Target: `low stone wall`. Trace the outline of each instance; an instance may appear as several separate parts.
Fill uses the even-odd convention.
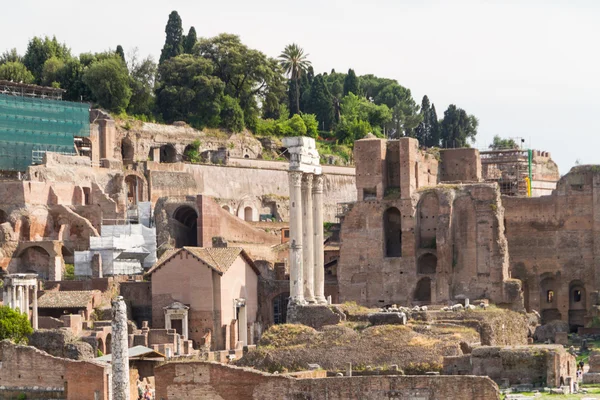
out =
[[[27,400],[44,400],[57,399],[62,400],[66,399],[65,389],[59,388],[41,388],[36,386],[28,387],[5,387],[3,385],[0,389],[0,399],[17,399],[21,396],[25,395]]]
[[[187,362],[183,363],[168,363],[155,369],[156,389],[156,398],[167,400],[189,400],[201,398],[217,398],[227,400],[307,399],[318,400],[329,400],[368,399],[377,400],[396,399],[443,400],[450,399],[473,400],[489,400],[500,399],[499,387],[487,377],[464,376],[378,376],[344,377],[313,379],[296,379],[286,376],[267,374],[248,369],[204,362]]]

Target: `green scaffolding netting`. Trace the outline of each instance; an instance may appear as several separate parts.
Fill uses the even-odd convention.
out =
[[[90,132],[89,113],[89,104],[46,99],[30,98],[0,94],[0,170],[13,170],[24,171],[28,166],[41,161],[44,152],[51,151],[70,155],[75,153],[74,137],[89,137]]]

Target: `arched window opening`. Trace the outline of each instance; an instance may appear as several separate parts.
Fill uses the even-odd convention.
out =
[[[130,139],[126,138],[122,140],[121,145],[121,150],[122,160],[124,164],[129,164],[133,163],[134,159],[134,148],[133,144]]]
[[[401,257],[402,253],[401,228],[401,216],[400,212],[397,208],[393,207],[385,211],[383,218],[384,218],[385,253],[387,257]]]
[[[45,249],[39,246],[32,246],[34,247],[29,247],[22,252],[20,256],[20,264],[19,273],[37,273],[41,279],[48,280],[50,271],[50,255]]]
[[[435,274],[437,265],[437,258],[434,254],[429,253],[421,255],[417,262],[417,273],[422,274]]]
[[[249,222],[253,221],[253,211],[251,207],[250,206],[246,206],[244,210],[244,220]]]
[[[178,248],[186,246],[198,246],[197,233],[197,224],[198,214],[191,206],[182,206],[177,209],[173,215],[173,219],[175,220],[175,227],[174,231],[176,246]]]
[[[576,288],[573,292],[573,301],[576,303],[581,302],[582,298],[582,294],[581,290],[577,289]]]
[[[546,296],[546,302],[548,303],[552,303],[554,299],[554,291],[552,290],[548,290]]]
[[[111,348],[112,346],[112,336],[109,332],[106,337],[105,344],[106,349],[105,354],[111,354],[112,350]]]
[[[169,144],[160,147],[160,162],[163,163],[173,163],[177,162],[177,152],[174,146]]]
[[[413,297],[414,301],[424,303],[431,303],[431,278],[423,278],[418,281]]]
[[[231,208],[227,205],[225,205],[221,207],[223,208],[223,209],[229,213],[231,213]]]

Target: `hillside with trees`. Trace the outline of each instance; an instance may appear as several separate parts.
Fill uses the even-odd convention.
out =
[[[0,79],[55,87],[65,89],[64,100],[89,102],[112,113],[117,117],[169,123],[183,121],[198,129],[219,128],[236,133],[246,129],[259,136],[281,136],[306,135],[319,139],[322,146],[349,146],[369,133],[379,137],[396,138],[408,136],[417,138],[424,147],[464,147],[475,141],[479,120],[452,103],[438,118],[435,106],[426,95],[419,105],[412,96],[411,91],[394,80],[369,74],[359,75],[353,70],[315,73],[308,54],[299,44],[291,43],[275,58],[245,45],[239,36],[225,33],[209,38],[199,37],[193,25],[185,35],[180,15],[174,10],[169,16],[165,29],[165,40],[158,63],[150,56],[141,59],[136,48],[126,53],[119,44],[111,51],[74,55],[66,44],[58,41],[56,37],[35,37],[31,39],[23,56],[14,48],[0,54]]]

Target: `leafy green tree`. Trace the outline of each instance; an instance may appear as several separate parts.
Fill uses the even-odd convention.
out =
[[[384,85],[376,94],[374,100],[376,104],[386,104],[392,111],[392,119],[386,128],[395,132],[396,136],[414,136],[414,130],[421,121],[421,115],[418,114],[419,107],[412,97],[410,90],[400,85],[394,80],[389,83]]]
[[[358,95],[360,94],[360,82],[353,69],[349,69],[349,70],[344,80],[343,91],[343,95],[345,96],[351,93]]]
[[[120,57],[123,62],[126,62],[125,55],[123,48],[121,45],[118,45],[116,49],[116,54]]]
[[[493,139],[493,143],[489,146],[489,148],[494,150],[511,149],[518,149],[519,145],[512,139],[501,138],[499,135],[495,135]]]
[[[315,115],[313,114],[309,114],[303,113],[301,116],[304,123],[306,127],[306,135],[313,138],[317,139],[318,137],[318,122]]]
[[[439,123],[435,109],[435,106],[430,104],[428,97],[424,96],[422,100],[420,113],[422,120],[415,130],[415,138],[419,140],[420,144],[427,147],[435,147],[439,146],[440,136],[440,130]]]
[[[131,90],[129,84],[129,75],[126,66],[117,55],[112,58],[93,63],[85,72],[83,76],[83,81],[90,89],[95,99],[100,106],[112,112],[119,113],[124,112],[128,105],[131,97]]]
[[[296,114],[294,116],[287,121],[289,128],[290,126],[291,135],[294,136],[306,136],[307,132],[307,128],[302,117],[300,115]]]
[[[305,54],[303,49],[293,42],[292,44],[286,46],[279,57],[281,65],[286,73],[294,83],[295,101],[293,108],[291,103],[292,113],[296,114],[300,112],[300,89],[299,82],[300,78],[307,70],[311,63],[307,58],[309,54]]]
[[[307,111],[315,115],[319,123],[319,127],[323,130],[329,131],[333,128],[334,118],[333,97],[329,91],[325,83],[322,75],[317,75],[314,79],[310,91],[310,97],[307,106]]]
[[[7,50],[3,52],[0,56],[0,65],[4,64],[8,62],[22,62],[22,56],[18,54],[17,49],[15,48],[10,49],[12,50]]]
[[[220,125],[221,102],[225,85],[221,80],[213,75],[213,63],[207,59],[190,55],[181,55],[165,61],[158,68],[158,78],[156,88],[156,97],[157,107],[165,121],[170,123],[179,120],[188,122],[193,126],[200,129],[204,127],[216,127]]]
[[[165,29],[166,37],[165,43],[161,52],[159,63],[160,64],[169,59],[177,56],[183,53],[182,35],[183,35],[182,21],[177,11],[172,11],[169,16],[167,24]]]
[[[185,149],[184,154],[185,158],[190,162],[195,163],[199,163],[201,160],[199,149],[201,145],[201,144],[200,140],[196,139]]]
[[[0,79],[13,81],[14,82],[20,82],[30,84],[35,82],[35,79],[32,73],[21,62],[15,61],[10,61],[0,65]]]
[[[42,85],[47,86],[60,87],[61,80],[64,68],[64,61],[53,56],[47,60],[44,64],[42,71],[41,82]]]
[[[192,26],[189,30],[187,36],[186,34],[185,39],[183,43],[183,52],[187,54],[193,54],[194,47],[197,42],[197,34],[195,29],[196,28]]]
[[[43,66],[47,60],[53,57],[63,61],[68,60],[71,56],[70,49],[64,44],[60,44],[54,36],[51,40],[47,35],[44,39],[37,37],[35,37],[29,41],[27,50],[23,58],[23,63],[33,74],[37,83],[41,83]]]
[[[7,306],[0,306],[0,340],[8,339],[18,344],[22,344],[27,343],[27,339],[33,332],[33,330],[26,315]]]
[[[452,103],[444,113],[444,117],[441,123],[441,139],[442,147],[447,148],[451,148],[468,147],[468,140],[475,141],[475,137],[477,133],[478,121],[473,115],[468,115],[464,110],[457,107]]]
[[[244,128],[244,113],[239,104],[237,100],[225,94],[221,102],[221,123],[223,127],[233,132],[241,132]]]
[[[84,67],[78,58],[72,58],[65,61],[61,70],[59,80],[61,88],[66,90],[66,92],[63,96],[63,99],[73,101],[94,101],[93,96],[88,86],[83,81]]]
[[[132,60],[130,68],[130,85],[132,92],[131,99],[127,110],[129,114],[136,115],[142,115],[151,116],[154,105],[154,85],[157,69],[157,65],[151,55],[139,62],[135,59]]]

